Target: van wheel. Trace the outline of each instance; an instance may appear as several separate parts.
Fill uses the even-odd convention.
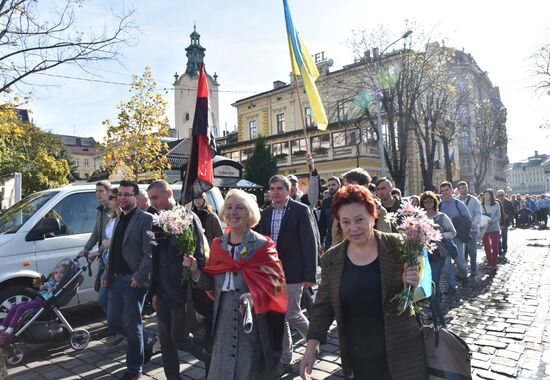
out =
[[[0,289],[0,322],[3,321],[9,311],[14,305],[29,301],[33,298],[33,295],[27,290],[25,286],[21,285],[13,285]]]

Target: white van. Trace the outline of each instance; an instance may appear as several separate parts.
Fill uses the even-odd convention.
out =
[[[28,300],[30,296],[26,288],[32,287],[32,279],[42,274],[48,275],[61,259],[76,257],[89,238],[95,223],[98,204],[95,195],[95,185],[78,185],[38,192],[28,196],[0,214],[0,320],[4,319],[9,309],[15,304]],[[67,306],[74,306],[97,301],[97,294],[93,288],[98,263],[93,263],[92,268],[94,273],[92,277],[86,276],[78,294]],[[208,200],[218,213],[223,204],[223,198],[218,188],[214,188],[207,192]],[[174,193],[181,192],[181,185],[173,185]],[[146,189],[147,185],[139,185]]]

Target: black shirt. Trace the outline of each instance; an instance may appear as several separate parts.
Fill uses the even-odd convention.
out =
[[[364,380],[371,379],[387,379],[389,375],[387,365],[385,343],[384,318],[382,303],[380,266],[378,258],[369,264],[361,266],[353,264],[347,255],[346,256],[342,277],[340,293],[343,315],[344,329],[348,343],[352,369],[356,378]]]
[[[113,243],[109,252],[110,272],[114,275],[121,275],[133,274],[133,272],[123,257],[122,252],[122,247],[126,230],[129,223],[136,211],[136,208],[135,208],[127,214],[121,213],[112,238]]]

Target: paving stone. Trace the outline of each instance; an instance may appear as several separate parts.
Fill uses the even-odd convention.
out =
[[[494,340],[490,340],[486,338],[484,339],[479,339],[475,341],[475,344],[479,346],[485,346],[497,348],[502,349],[507,347],[507,344]]]

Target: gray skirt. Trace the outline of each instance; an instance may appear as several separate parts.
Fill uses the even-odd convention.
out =
[[[265,379],[269,378],[262,350],[258,329],[254,315],[254,327],[251,333],[245,333],[242,326],[242,316],[239,310],[241,292],[230,291],[221,293],[213,340],[212,358],[208,376],[208,380],[226,380]]]

